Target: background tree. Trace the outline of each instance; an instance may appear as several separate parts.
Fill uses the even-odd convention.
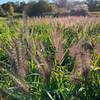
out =
[[[100,10],[100,8],[98,8],[98,6],[99,4],[100,6],[100,1],[98,0],[87,0],[87,3],[90,11],[97,11],[95,10],[99,9]]]
[[[7,7],[8,9],[8,14],[11,16],[15,15],[14,14],[14,8],[12,4],[10,3],[9,2]]]
[[[2,6],[0,6],[0,15],[1,17],[5,16],[4,9],[3,10]]]
[[[46,13],[51,12],[55,10],[55,5],[53,4],[49,4],[47,1],[41,0],[38,2],[32,2],[28,3],[26,8],[27,12],[28,15],[31,16],[42,16]]]
[[[26,3],[24,2],[18,2],[18,0],[15,4],[14,10],[15,8],[15,12],[20,13],[22,13],[26,5]]]
[[[97,5],[96,3],[96,10],[99,11],[100,11],[100,1]]]
[[[15,6],[13,2],[8,2],[4,4],[2,4],[2,8],[3,8],[7,16],[8,15],[13,16],[14,14],[14,8]]]

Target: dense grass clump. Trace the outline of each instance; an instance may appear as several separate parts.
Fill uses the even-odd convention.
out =
[[[7,100],[75,100],[93,100],[100,99],[100,18],[77,17],[55,18],[46,18],[48,17],[43,18],[33,18],[26,20],[22,21],[22,19],[16,20],[9,20],[0,22],[0,99]]]

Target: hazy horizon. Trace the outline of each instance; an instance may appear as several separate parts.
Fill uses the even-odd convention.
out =
[[[31,0],[0,0],[0,4],[2,4],[10,1],[13,2],[17,2],[17,1],[21,2],[26,1],[24,2],[33,1]],[[67,0],[70,1],[86,1],[84,0]],[[53,0],[48,0],[51,2]]]

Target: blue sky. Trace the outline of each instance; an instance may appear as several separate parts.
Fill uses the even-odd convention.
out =
[[[0,0],[0,4],[8,2],[8,1],[13,1],[13,2],[20,1],[21,2],[21,1],[26,1],[27,2],[27,1],[30,1],[30,0]],[[82,0],[77,0],[77,1],[82,1]],[[75,0],[73,0],[74,2]],[[31,0],[32,1],[32,0]],[[51,0],[50,1],[51,1]]]
[[[24,1],[30,1],[28,0],[0,0],[0,4],[5,3],[9,1],[14,1],[12,2],[21,1],[19,2]]]

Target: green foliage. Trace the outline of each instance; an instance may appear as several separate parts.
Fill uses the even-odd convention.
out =
[[[46,14],[46,13],[50,13],[55,11],[56,7],[56,5],[50,4],[47,2],[43,0],[40,0],[40,1],[36,3],[37,2],[29,2],[27,5],[27,9],[26,7],[27,13],[29,16],[42,16]]]
[[[98,0],[87,0],[90,12],[91,11],[100,11],[100,7],[99,4],[100,6],[100,1]]]

